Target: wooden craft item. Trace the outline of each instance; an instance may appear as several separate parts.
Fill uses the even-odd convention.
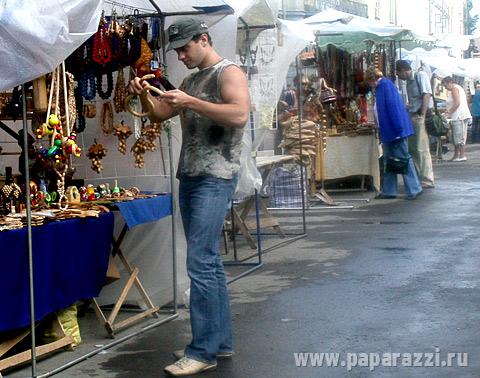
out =
[[[48,98],[46,80],[46,76],[41,76],[33,81],[33,94],[34,110],[37,112],[46,112],[48,105]]]
[[[68,202],[71,203],[80,203],[81,197],[80,198],[80,193],[77,187],[73,186],[69,186],[68,188],[67,186],[66,192],[65,194]]]
[[[126,152],[126,141],[132,134],[133,133],[131,129],[128,125],[125,125],[123,120],[122,120],[120,125],[118,125],[114,126],[114,134],[118,137],[119,143],[118,151],[123,154],[127,153]]]
[[[103,170],[103,166],[101,162],[101,159],[106,156],[107,149],[101,144],[95,141],[93,145],[91,146],[90,147],[88,151],[87,156],[91,161],[91,167],[95,172],[99,173]]]
[[[160,95],[162,95],[164,92],[157,88],[149,85],[146,85],[143,89],[139,96],[142,100],[142,103],[146,105],[147,111],[143,113],[138,112],[131,107],[131,101],[136,95],[131,94],[126,97],[125,102],[125,108],[132,114],[138,117],[149,117],[153,115],[154,109],[154,105],[152,101],[148,97],[149,92],[152,91]],[[142,81],[154,78],[156,76],[152,74],[149,74],[142,77],[141,80]]]

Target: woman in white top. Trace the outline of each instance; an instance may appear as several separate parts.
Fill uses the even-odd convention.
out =
[[[451,120],[452,142],[454,145],[454,154],[452,161],[458,162],[467,160],[465,153],[465,148],[467,133],[467,127],[470,122],[472,117],[469,109],[465,91],[460,85],[456,84],[449,75],[442,80],[442,84],[449,92],[446,104],[446,111],[447,109],[446,117]]]

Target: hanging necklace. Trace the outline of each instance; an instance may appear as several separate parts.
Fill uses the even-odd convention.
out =
[[[94,36],[93,49],[93,59],[97,64],[103,65],[111,61],[111,54],[110,39],[108,35],[108,30],[106,26],[107,22],[103,15],[98,29]]]
[[[115,89],[115,92],[113,100],[116,114],[120,112],[125,111],[125,104],[124,106],[126,95],[126,90],[124,74],[123,68],[118,69],[117,77],[117,81]]]
[[[90,73],[86,73],[82,74],[80,81],[80,86],[82,95],[85,99],[86,100],[92,100],[94,99],[96,94],[95,81],[95,76],[93,72],[88,72]]]
[[[83,112],[83,99],[80,82],[77,82],[77,87],[74,89],[76,105],[77,109],[77,121],[75,129],[76,129],[77,133],[83,132],[85,129],[86,123],[85,118]]]
[[[111,71],[110,70],[107,74],[107,89],[105,92],[103,89],[103,76],[105,76],[101,73],[97,73],[96,86],[97,92],[100,97],[105,100],[109,99],[112,93],[113,89],[113,76]]]
[[[74,85],[74,77],[72,73],[66,72],[66,76],[68,81],[68,91],[67,95],[68,99],[69,121],[69,123],[73,125],[77,116],[77,111],[75,94]]]

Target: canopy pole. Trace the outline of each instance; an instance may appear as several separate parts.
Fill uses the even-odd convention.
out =
[[[25,174],[26,200],[27,230],[28,255],[29,269],[29,281],[30,303],[30,322],[31,344],[31,365],[32,377],[37,377],[36,366],[36,348],[35,325],[34,287],[33,264],[32,241],[31,211],[30,194],[29,154],[27,122],[26,95],[25,84],[22,84],[22,95],[23,139],[24,161]]]

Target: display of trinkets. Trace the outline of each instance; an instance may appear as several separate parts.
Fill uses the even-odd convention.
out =
[[[96,142],[96,139],[94,143],[88,150],[87,156],[91,161],[91,167],[95,172],[99,173],[103,170],[103,166],[101,162],[101,159],[106,156],[107,149],[101,144]]]
[[[118,125],[114,126],[114,134],[118,137],[119,143],[118,151],[123,154],[126,154],[126,140],[127,140],[129,136],[131,136],[133,132],[129,126],[124,124],[124,121],[122,120],[120,125]]]
[[[134,155],[135,161],[135,166],[138,168],[143,168],[145,160],[144,159],[144,154],[148,151],[153,151],[157,148],[156,147],[155,143],[149,140],[143,136],[139,137],[141,138],[138,138],[132,147],[132,151]]]
[[[5,183],[0,189],[0,204],[1,202],[0,210],[3,215],[16,212],[16,208],[19,204],[21,195],[22,193],[20,188],[14,181],[12,173],[12,167],[6,167],[6,172]]]

